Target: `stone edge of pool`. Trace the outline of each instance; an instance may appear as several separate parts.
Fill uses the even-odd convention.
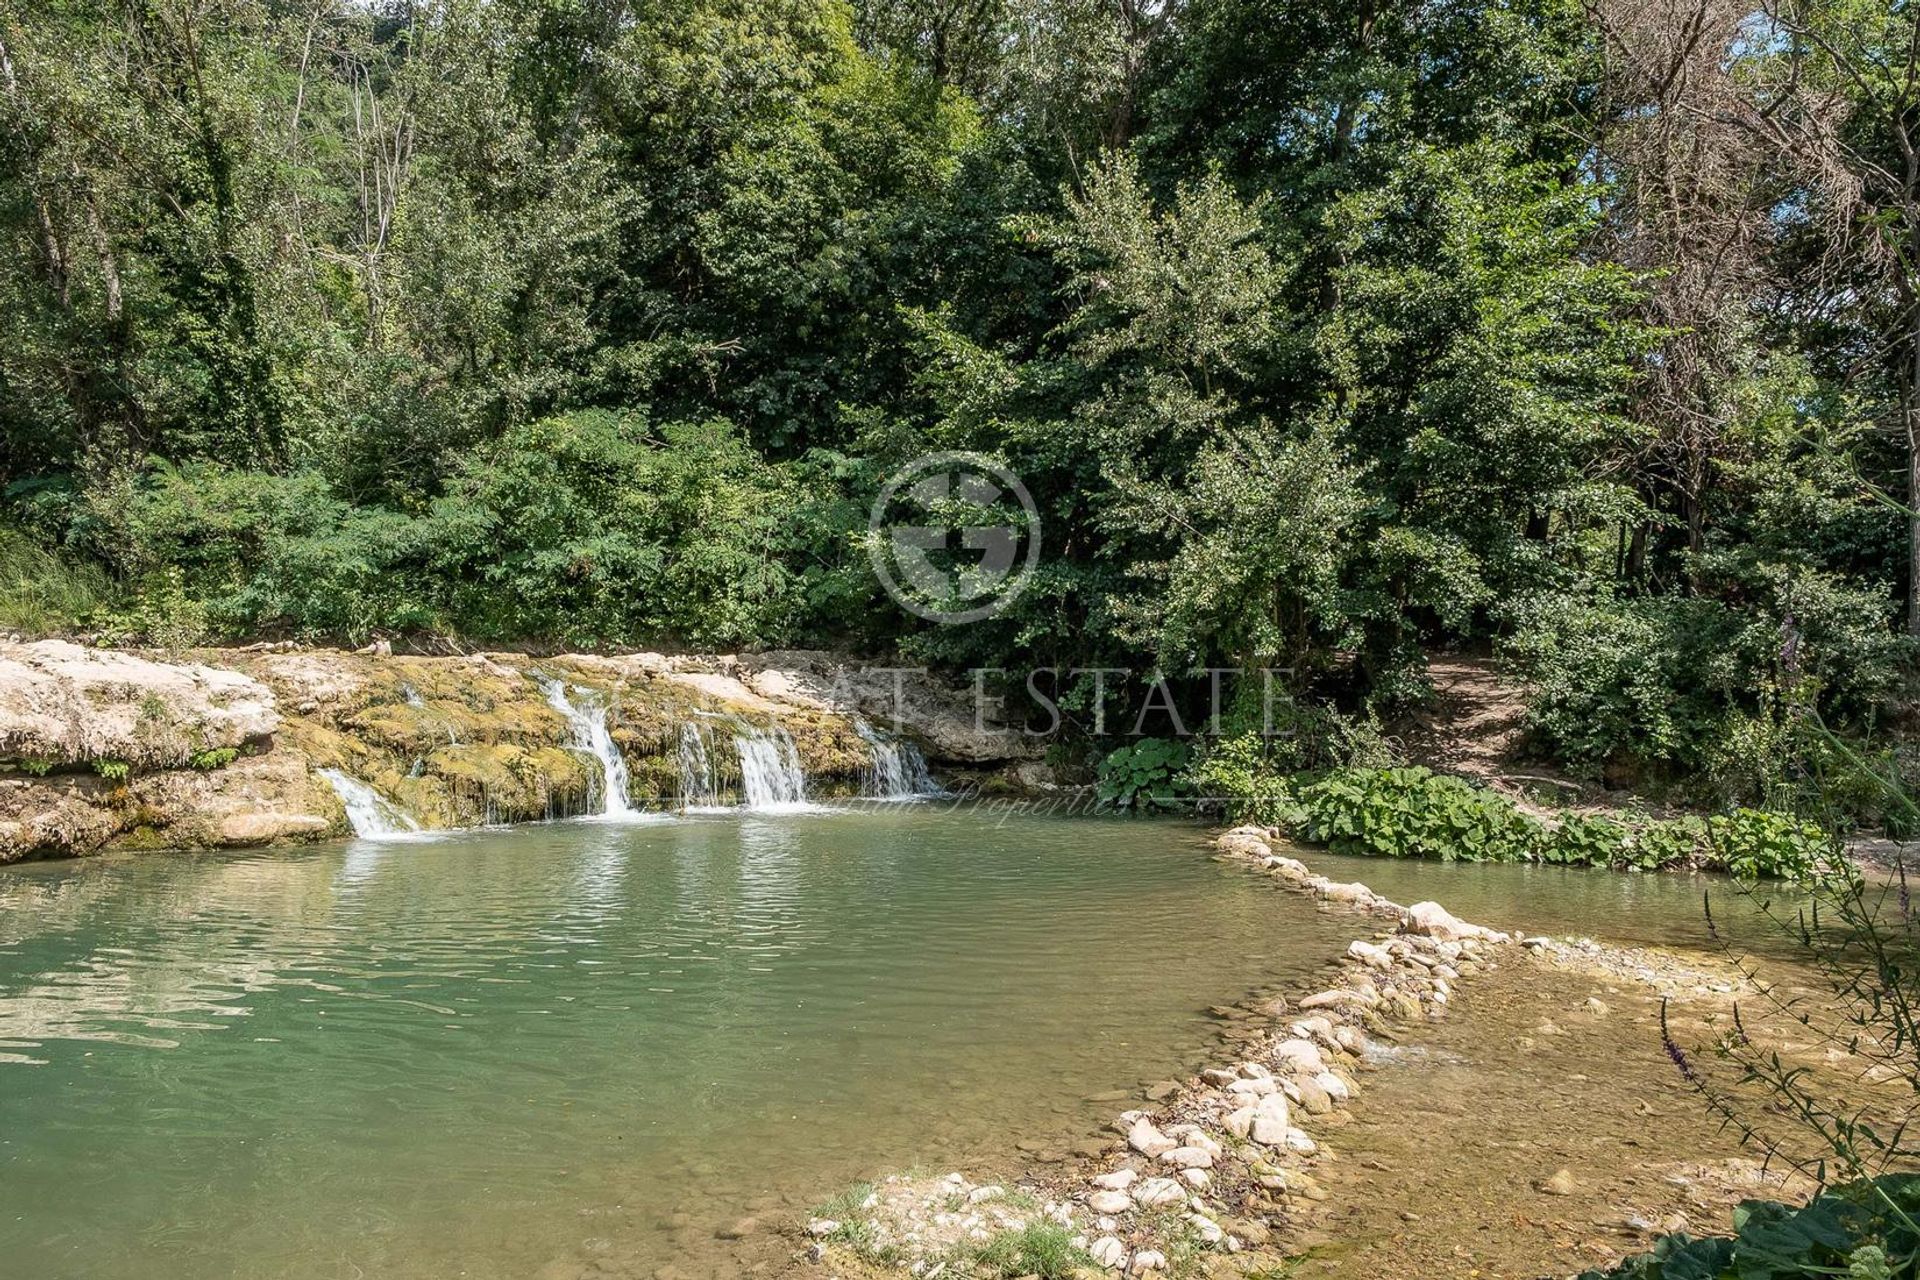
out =
[[[928,1177],[888,1176],[839,1218],[810,1217],[801,1229],[808,1242],[795,1262],[903,1268],[923,1277],[939,1276],[956,1251],[1043,1223],[1059,1224],[1102,1269],[1132,1275],[1164,1271],[1197,1254],[1237,1255],[1254,1269],[1286,1266],[1287,1256],[1267,1249],[1276,1234],[1261,1214],[1236,1213],[1230,1206],[1265,1202],[1291,1225],[1301,1206],[1328,1198],[1312,1171],[1327,1152],[1325,1131],[1349,1119],[1338,1109],[1360,1091],[1357,1068],[1397,1026],[1417,1025],[1443,1013],[1459,983],[1506,960],[1525,957],[1665,987],[1723,977],[1694,970],[1653,949],[1517,936],[1460,920],[1435,901],[1398,905],[1359,882],[1337,882],[1274,850],[1277,831],[1242,825],[1216,837],[1215,854],[1271,876],[1284,888],[1392,926],[1348,943],[1327,984],[1297,998],[1264,1000],[1259,1011],[1270,1020],[1238,1061],[1207,1067],[1147,1108],[1125,1110],[1112,1122],[1127,1144],[1119,1155],[1077,1163],[1070,1172],[1017,1185],[972,1181],[959,1173]]]

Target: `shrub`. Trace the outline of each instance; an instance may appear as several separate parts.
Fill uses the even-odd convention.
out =
[[[1765,659],[1739,618],[1717,602],[1694,598],[1649,597],[1618,600],[1553,596],[1536,599],[1519,611],[1519,624],[1505,651],[1522,666],[1532,685],[1527,723],[1538,744],[1571,763],[1597,766],[1615,760],[1693,768],[1699,763],[1702,746],[1732,700],[1751,684],[1745,672]]]
[[[1920,1211],[1920,1176],[1889,1175],[1825,1191],[1803,1208],[1765,1201],[1746,1201],[1734,1212],[1735,1235],[1730,1238],[1693,1238],[1681,1233],[1663,1238],[1651,1252],[1632,1257],[1610,1270],[1584,1272],[1580,1280],[1791,1280],[1802,1277],[1852,1277],[1856,1280],[1889,1280],[1892,1276],[1911,1275],[1920,1237],[1914,1222]]]
[[[1304,823],[1304,814],[1293,794],[1289,771],[1281,767],[1273,742],[1254,731],[1216,742],[1188,771],[1188,784],[1202,803],[1218,805],[1231,822],[1251,822],[1291,828]]]
[[[1819,826],[1784,815],[1754,810],[1738,810],[1731,814],[1714,816],[1706,822],[1708,864],[1743,879],[1774,878],[1803,878],[1812,872],[1832,841]]]
[[[1544,834],[1541,826],[1503,798],[1454,777],[1438,775],[1423,767],[1337,771],[1300,791],[1309,838],[1326,843],[1337,852],[1406,857],[1436,857],[1446,861],[1515,861],[1536,857]]]
[[[1626,864],[1644,871],[1663,867],[1704,862],[1706,846],[1706,822],[1698,817],[1689,815],[1676,819],[1646,823],[1634,832],[1627,853]]]
[[[1631,834],[1625,826],[1604,817],[1570,814],[1561,820],[1560,825],[1546,836],[1541,845],[1541,860],[1550,864],[1601,867],[1610,867],[1625,861]]]
[[[1099,766],[1096,784],[1098,803],[1103,808],[1137,811],[1172,808],[1177,797],[1187,794],[1188,783],[1184,773],[1189,757],[1189,749],[1185,744],[1157,738],[1144,738],[1107,754]]]

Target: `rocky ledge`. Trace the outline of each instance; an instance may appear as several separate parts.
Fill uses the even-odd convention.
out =
[[[288,643],[173,655],[93,649],[61,641],[0,644],[0,863],[113,849],[246,846],[347,836],[349,817],[330,775],[353,779],[420,828],[438,829],[593,813],[605,804],[607,773],[553,694],[556,683],[597,717],[627,776],[627,799],[635,806],[672,807],[684,798],[687,734],[711,747],[720,733],[727,749],[708,753],[707,801],[739,800],[743,778],[730,750],[737,732],[777,735],[782,764],[805,777],[810,793],[824,798],[861,794],[875,768],[875,742],[883,736],[910,743],[937,764],[977,770],[1025,758],[1031,747],[1015,735],[977,727],[968,698],[915,672],[860,665],[834,654],[792,651],[751,655],[530,655],[498,653],[437,657],[306,649]]]

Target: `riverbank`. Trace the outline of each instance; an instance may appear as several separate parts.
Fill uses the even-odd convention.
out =
[[[977,727],[967,698],[915,672],[857,665],[839,655],[794,651],[746,655],[526,655],[500,652],[433,658],[268,646],[167,655],[86,648],[59,640],[0,645],[0,863],[118,849],[217,848],[317,841],[383,828],[434,830],[662,808],[782,804],[849,796],[890,798],[928,788],[926,758],[963,777],[988,778],[1031,753],[1014,734]]]
[[[1662,1230],[1717,1228],[1735,1201],[1758,1193],[1786,1197],[1801,1189],[1755,1165],[1705,1111],[1663,1053],[1657,1024],[1663,1004],[1678,1035],[1710,1039],[1747,983],[1730,960],[1527,935],[1464,922],[1435,902],[1398,905],[1361,883],[1330,880],[1276,849],[1264,828],[1236,828],[1217,840],[1217,854],[1378,928],[1352,940],[1321,986],[1230,1011],[1223,1043],[1232,1053],[1191,1079],[1161,1083],[1113,1121],[1106,1149],[1008,1183],[953,1174],[891,1178],[843,1199],[804,1224],[803,1274],[839,1274],[1074,1274],[1271,1275],[1308,1263],[1325,1276],[1525,1275],[1602,1265],[1645,1246]],[[1450,1017],[1463,999],[1473,1001],[1473,1017]]]

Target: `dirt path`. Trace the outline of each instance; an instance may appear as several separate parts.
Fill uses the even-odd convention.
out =
[[[1485,780],[1489,785],[1522,803],[1579,804],[1595,797],[1593,791],[1550,765],[1523,758],[1526,703],[1526,687],[1491,658],[1437,653],[1429,657],[1428,672],[1436,695],[1431,706],[1412,712],[1394,731],[1409,759],[1436,769]]]

